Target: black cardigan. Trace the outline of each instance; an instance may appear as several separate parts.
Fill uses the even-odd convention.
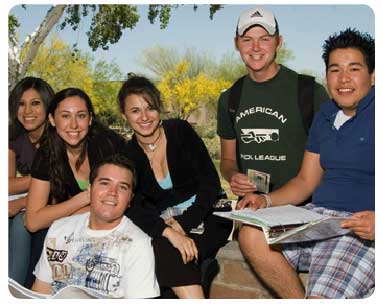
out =
[[[163,126],[167,141],[166,152],[169,170],[173,185],[172,189],[164,190],[159,185],[150,166],[149,160],[139,145],[135,136],[128,142],[127,155],[135,164],[138,176],[138,185],[137,190],[142,194],[143,202],[134,204],[127,214],[139,227],[152,237],[161,237],[166,225],[160,215],[162,211],[169,207],[174,206],[196,195],[195,201],[182,215],[175,217],[186,232],[199,225],[212,210],[212,206],[221,191],[220,180],[214,165],[202,140],[196,133],[187,121],[177,119],[163,120]]]

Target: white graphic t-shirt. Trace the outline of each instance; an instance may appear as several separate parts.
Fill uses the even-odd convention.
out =
[[[151,238],[135,225],[131,220],[124,216],[119,225],[111,230],[93,230],[89,228],[89,212],[60,219],[54,222],[47,233],[43,251],[34,273],[39,280],[50,283],[55,292],[68,285],[79,285],[91,288],[111,298],[147,298],[159,296],[159,289],[155,274],[154,256],[151,244]]]

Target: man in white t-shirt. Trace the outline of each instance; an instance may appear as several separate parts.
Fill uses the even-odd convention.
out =
[[[37,292],[48,294],[53,293],[68,285],[79,285],[93,289],[107,297],[116,298],[152,298],[160,295],[159,289],[155,273],[154,255],[151,244],[151,239],[129,219],[124,214],[126,208],[130,205],[136,180],[134,169],[130,161],[120,155],[114,155],[104,160],[91,171],[88,190],[90,194],[90,212],[63,218],[54,222],[47,233],[42,254],[34,272],[36,279],[32,289]]]

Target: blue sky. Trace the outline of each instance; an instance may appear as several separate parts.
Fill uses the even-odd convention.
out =
[[[147,19],[147,5],[139,5],[140,21],[133,30],[125,30],[121,39],[117,44],[112,45],[108,51],[100,50],[92,54],[98,59],[103,59],[107,61],[115,60],[123,72],[145,72],[138,62],[140,55],[144,49],[157,45],[176,48],[194,47],[209,54],[218,60],[221,56],[229,51],[234,51],[233,39],[238,16],[243,10],[256,5],[239,5],[229,4],[215,14],[213,21],[209,19],[208,5],[200,5],[197,11],[193,11],[192,5],[181,6],[173,12],[168,28],[160,30],[158,21],[152,26]],[[298,70],[310,69],[318,75],[324,75],[324,66],[321,56],[321,47],[324,41],[330,34],[348,27],[353,27],[369,33],[374,36],[375,18],[373,10],[368,5],[265,5],[259,4],[273,10],[277,18],[284,41],[293,52],[295,59],[287,63],[291,68]],[[19,5],[12,7],[11,12],[18,16],[21,24],[20,31],[21,38],[33,31],[45,14],[47,6],[33,4],[27,7],[27,10],[22,9]],[[88,24],[84,23],[79,31],[75,32],[69,29],[61,31],[57,28],[53,31],[59,33],[61,39],[71,44],[77,42],[80,49],[86,51],[90,51],[85,34]]]

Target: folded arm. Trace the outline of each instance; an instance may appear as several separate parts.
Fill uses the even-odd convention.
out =
[[[35,232],[42,229],[49,227],[56,219],[72,215],[73,214],[80,209],[89,205],[90,201],[90,197],[88,191],[84,191],[79,193],[66,201],[49,206],[48,202],[50,191],[50,185],[49,181],[45,181],[33,178],[32,179],[27,200],[27,203],[25,221],[27,229],[31,232]]]
[[[8,150],[8,194],[11,195],[27,192],[28,190],[31,178],[29,175],[21,176],[22,177],[17,177],[16,163],[16,154],[12,150]]]
[[[8,217],[13,217],[19,213],[20,211],[26,207],[27,197],[23,197],[15,200],[9,201],[8,202]]]

